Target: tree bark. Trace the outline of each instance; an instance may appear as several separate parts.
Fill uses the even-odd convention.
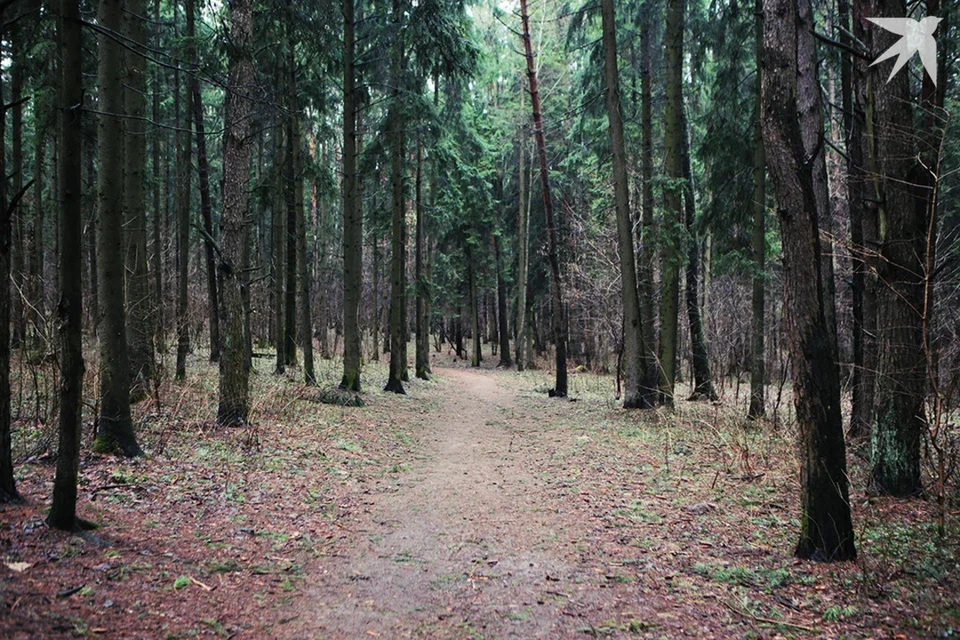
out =
[[[603,30],[604,68],[607,113],[612,153],[614,198],[616,214],[618,247],[621,272],[621,296],[623,319],[623,367],[624,383],[623,408],[647,408],[646,398],[641,392],[642,363],[641,346],[642,338],[633,236],[633,224],[630,210],[627,165],[621,109],[614,7],[614,0],[601,0]]]
[[[122,47],[111,37],[101,33],[98,38],[99,110],[108,115],[100,115],[98,129],[100,168],[98,176],[98,211],[99,221],[98,258],[100,293],[102,308],[100,339],[100,404],[99,427],[95,448],[99,452],[119,453],[125,456],[143,455],[134,434],[130,410],[130,372],[126,338],[124,292],[124,267],[122,238],[123,224],[122,190],[117,188],[117,181],[124,177],[123,136],[122,130],[123,98],[121,74]],[[98,23],[106,30],[118,33],[122,30],[123,4],[121,0],[99,0]],[[75,236],[70,236],[68,243],[75,243]]]
[[[291,114],[285,117],[286,143],[284,168],[282,181],[286,216],[286,231],[285,235],[286,247],[285,255],[286,259],[284,329],[285,346],[284,351],[287,365],[296,366],[298,362],[297,357],[297,307],[296,303],[297,281],[297,225],[298,216],[294,204],[294,183],[297,178],[294,172],[300,150],[296,145],[293,134],[293,120],[295,116]],[[294,73],[288,68],[287,74]],[[292,62],[288,60],[287,67]]]
[[[363,241],[362,222],[362,212],[357,195],[357,120],[354,61],[355,53],[354,18],[354,0],[343,0],[344,26],[344,68],[343,89],[344,95],[343,118],[343,258],[344,280],[344,368],[340,388],[359,392],[361,388],[361,339],[359,309],[362,292],[362,245]],[[377,358],[376,338],[374,338],[374,349]]]
[[[272,292],[273,300],[274,338],[276,354],[275,375],[283,375],[287,363],[286,348],[284,283],[286,274],[285,263],[286,235],[283,202],[283,184],[282,177],[283,163],[281,159],[284,152],[283,129],[282,123],[278,120],[273,139],[273,147],[274,173],[273,177],[274,191],[271,195],[272,241],[272,270],[273,282]]]
[[[192,133],[193,97],[191,91],[186,91],[186,99],[184,131],[180,135],[182,139],[181,155],[178,167],[177,232],[178,258],[177,309],[177,349],[175,379],[182,380],[186,378],[186,358],[190,350],[189,322],[188,309],[189,250],[191,207],[191,195],[192,173],[190,169],[190,159],[192,155]],[[195,60],[193,40],[195,36],[194,11],[195,0],[186,0],[187,59],[191,61]]]
[[[424,217],[426,212],[423,203],[423,143],[418,139],[417,144],[415,188],[416,212],[415,247],[415,332],[416,336],[415,349],[415,376],[420,379],[428,380],[430,371],[429,356],[429,327],[426,312],[429,282],[426,281],[424,247],[426,240],[426,234]]]
[[[154,346],[165,352],[165,335],[163,293],[163,267],[162,224],[163,210],[161,206],[161,142],[163,135],[160,126],[160,102],[162,73],[160,65],[155,65],[152,86],[152,115],[154,123],[152,144],[153,200],[152,242],[153,246],[152,265],[154,282],[151,303],[153,316],[152,323],[154,331]],[[154,39],[153,44],[156,49],[160,49],[160,0],[154,0],[153,25]]]
[[[219,401],[217,423],[223,426],[241,426],[247,423],[249,409],[249,367],[246,360],[247,342],[244,335],[244,287],[247,277],[242,269],[247,261],[248,223],[249,219],[248,200],[250,173],[250,117],[253,102],[247,97],[254,84],[254,70],[251,47],[253,36],[253,12],[250,0],[231,0],[229,5],[230,27],[229,85],[231,89],[225,93],[225,127],[223,144],[224,206],[221,221],[221,251],[218,272],[222,309],[222,349],[219,367]]]
[[[760,77],[762,70],[763,40],[762,8],[764,0],[756,0],[755,21],[755,32],[757,67],[757,78],[755,102],[753,176],[753,222],[751,243],[754,265],[752,288],[751,371],[750,402],[747,415],[748,419],[755,420],[763,417],[765,413],[765,304],[766,204],[765,176],[766,172],[766,159],[761,122],[762,111]]]
[[[82,351],[82,254],[78,241],[82,230],[81,176],[82,110],[73,107],[83,103],[81,31],[79,0],[60,0],[59,49],[61,68],[59,103],[61,215],[60,233],[62,241],[60,291],[58,310],[60,350],[60,403],[58,452],[52,504],[46,521],[50,527],[69,531],[78,527],[76,508],[83,398],[82,389],[84,370]]]
[[[207,273],[207,286],[209,309],[210,350],[209,362],[219,362],[221,345],[220,333],[219,302],[217,285],[216,258],[214,245],[215,241],[209,183],[209,165],[207,155],[202,96],[198,79],[194,77],[191,82],[197,143],[198,176],[200,191],[201,216],[205,233],[204,245]]]
[[[783,256],[789,343],[791,352],[795,405],[800,436],[801,478],[801,498],[800,539],[794,552],[797,557],[829,561],[852,560],[856,554],[848,495],[845,452],[840,407],[840,386],[833,341],[824,313],[824,295],[820,273],[822,266],[817,218],[818,208],[812,164],[808,162],[798,115],[798,59],[811,54],[808,50],[798,50],[798,0],[765,0],[763,10],[764,45],[762,83],[762,125],[770,174],[776,192],[784,252]]]
[[[674,389],[676,373],[679,299],[679,272],[681,260],[679,245],[680,226],[682,222],[681,202],[683,173],[682,152],[682,92],[683,40],[685,0],[669,0],[664,37],[666,74],[664,143],[665,147],[665,171],[672,184],[665,189],[664,195],[665,221],[667,232],[662,252],[659,363],[659,399],[661,403],[670,406],[674,404]]]
[[[877,298],[879,349],[875,413],[872,435],[872,489],[878,493],[904,497],[922,494],[920,467],[922,434],[927,430],[924,403],[927,381],[927,367],[923,336],[927,247],[928,205],[930,173],[917,159],[908,73],[899,73],[875,91],[876,119],[875,141],[880,179],[880,257],[876,264],[879,285]],[[907,15],[903,0],[879,0],[872,16],[899,17]],[[875,41],[875,52],[879,53],[896,42],[896,35],[884,31]]]
[[[12,138],[12,194],[20,193],[23,183],[24,164],[23,159],[23,105],[22,100],[25,58],[24,53],[26,48],[20,34],[20,25],[12,24],[10,31],[12,62],[11,66]],[[12,327],[11,348],[15,349],[20,347],[26,335],[26,317],[22,294],[25,290],[26,256],[24,238],[25,232],[24,207],[17,201],[12,214],[12,274],[13,293],[11,303]]]
[[[127,120],[122,124],[126,132],[124,139],[125,165],[124,195],[126,214],[125,232],[126,255],[126,302],[128,314],[127,337],[130,366],[130,402],[136,402],[149,397],[154,376],[154,332],[151,325],[150,278],[147,265],[145,194],[143,186],[146,152],[144,114],[146,84],[143,57],[128,49],[125,54],[127,71],[125,98]],[[143,0],[127,0],[125,14],[128,38],[134,42],[145,43],[143,20]]]
[[[525,129],[522,125],[518,133],[519,195],[518,228],[517,236],[518,248],[518,270],[517,277],[518,299],[517,303],[516,364],[518,371],[523,371],[528,364],[526,356],[526,346],[528,339],[528,326],[526,320],[526,316],[528,288],[528,262],[529,202],[530,202],[526,171],[526,155],[527,139]],[[524,92],[521,90],[521,112],[524,108]]]
[[[640,392],[646,403],[652,405],[657,401],[659,369],[656,339],[655,317],[654,270],[655,243],[653,177],[653,142],[651,68],[651,47],[650,6],[644,6],[641,15],[641,38],[640,73],[641,95],[641,201],[640,250],[638,258],[638,289],[641,330],[641,372]]]
[[[482,353],[481,332],[479,318],[479,305],[477,279],[476,266],[474,262],[474,257],[469,243],[466,248],[469,294],[469,302],[471,329],[471,367],[479,367],[482,360]]]
[[[493,237],[497,276],[497,318],[500,353],[499,367],[509,367],[513,365],[510,349],[508,319],[509,313],[508,308],[507,295],[500,235],[496,232]]]
[[[564,330],[564,314],[563,293],[558,251],[559,244],[557,227],[555,223],[551,193],[537,74],[529,28],[529,18],[526,0],[521,0],[522,37],[524,45],[530,89],[535,137],[540,168],[542,195],[548,238],[548,260],[551,274],[552,292],[552,324],[555,347],[555,363],[556,373],[555,386],[550,395],[556,397],[567,397],[568,385],[566,362],[566,336]]]

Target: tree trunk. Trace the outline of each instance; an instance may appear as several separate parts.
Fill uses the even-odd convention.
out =
[[[285,235],[286,247],[285,256],[286,260],[284,330],[286,365],[297,366],[297,307],[296,302],[297,280],[297,225],[298,216],[294,204],[294,187],[296,158],[300,152],[293,135],[293,120],[295,116],[291,114],[285,117],[286,140],[285,157],[282,183],[284,187],[283,191],[286,214],[286,231]],[[287,68],[288,74],[293,72]]]
[[[640,71],[641,97],[641,199],[640,252],[638,258],[638,289],[641,329],[641,372],[640,391],[647,404],[653,404],[657,401],[659,370],[656,337],[655,318],[654,269],[655,243],[653,177],[653,144],[651,66],[651,48],[650,7],[644,5],[641,15],[641,42]]]
[[[12,194],[19,194],[23,186],[24,165],[23,158],[23,106],[22,99],[26,48],[20,33],[21,27],[15,23],[10,26],[10,33],[12,60],[11,71],[12,133]],[[25,282],[26,256],[24,238],[24,208],[18,200],[12,212],[12,277],[13,291],[11,303],[12,327],[11,348],[15,349],[20,347],[26,335],[26,316],[21,293],[25,291]]]
[[[13,464],[11,434],[10,337],[10,296],[11,240],[12,224],[11,215],[16,209],[16,201],[19,197],[19,188],[14,193],[13,200],[8,205],[7,180],[0,180],[0,262],[0,283],[5,283],[0,288],[0,504],[19,502],[20,497],[16,488]],[[0,110],[0,176],[6,176],[6,143],[5,133],[6,127],[5,110]],[[0,24],[4,18],[4,10],[0,7]],[[2,96],[2,78],[0,78],[0,96]],[[78,215],[80,207],[76,207]],[[64,95],[61,87],[61,97]]]
[[[509,367],[513,365],[509,342],[510,337],[508,323],[508,304],[500,235],[494,233],[494,249],[497,273],[497,288],[498,332],[500,351],[500,360],[498,366],[503,367]]]
[[[684,189],[683,193],[685,226],[688,234],[688,259],[685,276],[686,282],[686,303],[691,340],[694,390],[689,399],[714,401],[718,398],[713,386],[700,300],[700,278],[701,248],[696,220],[695,193],[689,149],[690,145],[689,134],[685,110],[681,104],[682,154],[684,181]]]
[[[95,448],[99,452],[136,456],[143,455],[134,434],[130,410],[130,375],[125,326],[122,192],[115,184],[124,177],[123,136],[123,95],[121,77],[122,47],[110,36],[101,33],[98,38],[99,110],[106,114],[99,117],[98,132],[100,167],[98,178],[98,205],[99,227],[98,247],[100,296],[102,311],[100,338],[100,406],[99,427]],[[98,22],[105,30],[117,33],[122,32],[122,0],[99,0]],[[66,243],[74,243],[76,236],[70,236]],[[68,219],[63,226],[72,226]]]
[[[272,268],[273,282],[272,292],[273,298],[274,338],[276,354],[275,375],[283,374],[287,363],[284,314],[285,310],[284,284],[286,272],[285,263],[285,221],[283,204],[282,157],[284,146],[281,124],[278,120],[273,140],[274,154],[273,179],[274,191],[271,195],[272,241]]]
[[[188,302],[189,255],[192,174],[190,170],[190,159],[192,155],[192,135],[191,131],[193,110],[192,106],[193,100],[192,92],[187,91],[185,96],[186,100],[184,130],[180,136],[182,140],[181,154],[178,166],[177,236],[178,252],[177,315],[177,352],[175,378],[182,381],[186,376],[186,358],[190,350]],[[195,57],[193,40],[195,36],[194,15],[194,0],[186,0],[187,59],[193,61]]]
[[[618,248],[621,272],[621,295],[623,319],[623,334],[624,408],[648,408],[640,389],[642,360],[641,351],[641,325],[634,250],[632,217],[630,211],[626,153],[621,112],[614,6],[613,0],[601,0],[607,113],[612,151],[614,197],[616,213]]]
[[[897,496],[913,496],[922,493],[920,466],[922,436],[926,429],[924,402],[927,382],[926,354],[923,337],[927,243],[929,172],[917,159],[908,73],[898,73],[876,92],[876,130],[874,136],[881,186],[879,218],[880,222],[880,259],[876,262],[879,285],[877,298],[879,349],[875,413],[872,437],[872,489],[879,493]],[[899,17],[907,14],[903,0],[878,0],[873,16]],[[879,53],[896,42],[897,35],[884,32],[875,41],[875,52]],[[871,74],[876,87],[877,74]]]
[[[361,204],[357,197],[358,188],[357,171],[357,120],[354,61],[355,53],[354,26],[354,0],[343,0],[344,24],[344,70],[343,89],[344,95],[343,118],[343,237],[344,303],[344,369],[340,387],[354,391],[360,391],[361,338],[359,310],[362,293],[362,245],[363,241]],[[378,351],[374,337],[374,351],[378,359]]]
[[[42,349],[45,319],[44,280],[43,274],[44,264],[44,210],[45,204],[43,200],[44,170],[46,151],[46,133],[43,123],[45,106],[41,99],[37,105],[35,141],[35,173],[33,182],[34,194],[34,212],[32,220],[29,286],[27,290],[27,300],[30,310],[29,316],[33,327],[33,336],[32,343],[35,348]]]
[[[529,206],[530,202],[526,171],[526,142],[525,127],[521,127],[518,134],[519,194],[518,229],[517,235],[518,249],[518,262],[517,285],[518,289],[516,339],[516,362],[518,371],[523,371],[528,363],[526,356],[526,346],[529,334],[526,316],[528,289],[528,258]],[[523,99],[525,94],[521,91],[521,112],[524,108]]]
[[[481,332],[479,318],[479,305],[476,266],[473,257],[473,252],[468,244],[466,251],[469,286],[469,302],[471,329],[471,367],[479,367],[482,360],[482,355]]]
[[[757,68],[758,77],[755,100],[753,176],[753,223],[751,245],[754,263],[754,271],[752,287],[751,377],[750,401],[747,417],[753,420],[761,418],[765,415],[765,346],[764,342],[765,314],[765,264],[766,242],[765,211],[766,193],[765,186],[766,158],[761,123],[761,95],[759,77],[762,67],[763,41],[762,6],[763,0],[756,0],[755,29]]]
[[[401,362],[404,352],[402,345],[406,341],[403,318],[406,312],[403,293],[405,265],[404,260],[404,197],[402,169],[404,144],[400,86],[403,76],[404,56],[399,32],[401,25],[401,0],[393,0],[392,21],[397,32],[391,50],[391,84],[392,88],[390,111],[388,115],[390,131],[392,202],[391,293],[390,320],[390,359],[388,380],[384,390],[396,393],[405,393],[403,386],[403,372],[405,368]]]
[[[221,219],[221,251],[218,272],[222,309],[222,349],[219,367],[219,401],[217,423],[223,426],[241,426],[246,423],[249,410],[249,367],[246,361],[247,342],[244,335],[244,287],[247,278],[242,268],[247,261],[248,223],[248,199],[250,172],[250,117],[253,102],[247,97],[254,84],[254,70],[251,47],[253,36],[253,14],[250,0],[234,0],[229,4],[230,30],[229,85],[232,89],[225,94],[225,128],[223,142],[224,207]]]
[[[143,57],[128,49],[125,54],[127,71],[125,96],[127,120],[122,124],[125,129],[125,165],[124,195],[126,214],[126,301],[128,313],[127,336],[130,366],[131,403],[149,397],[154,376],[154,349],[150,293],[150,275],[147,268],[146,217],[143,183],[146,153],[145,127],[143,122],[146,86]],[[125,15],[128,37],[135,42],[145,42],[142,0],[127,0]]]
[[[373,264],[372,282],[373,300],[373,305],[371,323],[371,330],[372,346],[371,361],[379,362],[380,356],[380,347],[379,340],[380,326],[379,322],[380,316],[380,290],[379,286],[380,274],[380,261],[379,240],[375,235],[371,235],[372,242]]]
[[[796,414],[800,435],[801,477],[801,526],[800,539],[794,552],[797,557],[829,561],[850,560],[856,556],[848,495],[845,452],[840,411],[840,386],[833,341],[824,314],[824,296],[820,274],[822,265],[817,220],[818,200],[815,194],[813,167],[808,163],[798,116],[798,59],[811,53],[798,48],[798,0],[765,0],[763,9],[764,41],[762,87],[762,125],[770,173],[776,193],[784,252],[783,259]]]
[[[73,107],[83,102],[81,31],[79,0],[60,0],[59,36],[58,46],[61,68],[59,103],[60,158],[61,216],[60,232],[62,241],[60,291],[58,318],[60,345],[60,400],[58,453],[51,508],[46,523],[53,528],[71,531],[78,526],[76,510],[83,398],[82,389],[84,370],[82,351],[82,254],[78,241],[82,230],[81,176],[82,110]],[[8,324],[0,318],[4,327],[0,331],[0,340],[6,345],[3,335]],[[10,397],[0,389],[0,397]]]
[[[415,376],[421,379],[428,380],[430,371],[429,358],[429,329],[426,311],[429,284],[426,279],[425,268],[424,246],[426,242],[425,220],[424,222],[425,208],[423,204],[423,145],[419,139],[417,145],[415,189],[416,209],[415,252],[415,303],[416,307],[415,324],[416,341],[415,346]]]
[[[568,392],[566,361],[566,338],[563,319],[564,305],[558,250],[559,245],[557,227],[555,223],[550,188],[545,139],[543,126],[537,75],[530,33],[527,0],[520,0],[524,44],[530,88],[535,136],[537,147],[540,170],[543,205],[545,214],[548,240],[548,259],[551,273],[552,291],[552,323],[555,351],[556,381],[550,395],[556,397],[566,397]]]
[[[191,81],[194,105],[194,113],[197,142],[198,177],[200,189],[201,213],[205,234],[204,245],[207,274],[207,286],[209,306],[210,348],[209,362],[219,362],[221,346],[218,291],[217,287],[216,258],[214,246],[215,241],[209,183],[209,167],[207,155],[202,98],[198,79],[192,77]]]
[[[161,147],[162,131],[159,124],[161,119],[160,104],[162,70],[160,65],[155,65],[152,87],[152,115],[154,123],[152,143],[153,185],[153,210],[152,241],[153,247],[152,264],[154,283],[151,299],[152,322],[154,333],[154,347],[162,352],[166,352],[165,339],[163,294],[163,253],[161,223],[163,212],[161,205]],[[160,49],[160,0],[154,0],[154,27],[154,48]]]

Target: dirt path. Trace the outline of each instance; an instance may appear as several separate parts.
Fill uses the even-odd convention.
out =
[[[573,602],[569,584],[575,569],[568,562],[565,548],[576,541],[520,452],[522,433],[510,427],[516,393],[503,387],[491,372],[444,368],[444,401],[425,432],[427,443],[424,459],[389,489],[370,498],[367,513],[336,557],[329,558],[308,599],[309,609],[300,616],[294,637],[493,637],[500,638],[557,637],[575,632],[578,602]]]

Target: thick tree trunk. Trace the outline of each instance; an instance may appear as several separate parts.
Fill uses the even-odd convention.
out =
[[[340,387],[354,391],[360,391],[361,338],[359,310],[362,293],[362,212],[358,198],[357,159],[357,120],[354,61],[355,51],[354,28],[354,0],[343,0],[344,26],[344,70],[343,89],[344,95],[343,118],[343,247],[344,291],[344,369]],[[378,359],[378,350],[374,339],[374,357]]]
[[[679,299],[679,270],[682,262],[678,229],[683,220],[681,207],[683,171],[682,149],[683,145],[682,114],[683,107],[682,96],[683,42],[685,0],[669,0],[664,37],[666,74],[664,143],[665,147],[665,169],[667,176],[674,184],[664,191],[665,224],[669,230],[662,249],[659,364],[660,368],[659,385],[660,403],[673,406],[676,372]]]
[[[216,260],[214,245],[214,233],[209,183],[209,165],[207,156],[202,97],[198,80],[194,77],[191,81],[194,105],[194,113],[197,141],[198,178],[200,187],[201,215],[205,233],[204,246],[207,274],[207,285],[209,309],[210,351],[209,362],[218,362],[220,357],[221,343],[220,335],[219,302],[217,285]]]
[[[192,135],[193,97],[191,91],[186,91],[186,99],[184,131],[180,135],[182,147],[177,171],[178,175],[177,223],[178,269],[177,296],[177,349],[175,379],[182,380],[186,378],[186,359],[190,349],[188,296],[190,223],[191,213],[192,173],[190,169],[192,150]],[[195,0],[186,0],[187,56],[188,60],[195,60],[193,40],[195,35],[194,16],[194,8]]]
[[[809,50],[798,50],[798,0],[765,0],[763,9],[764,47],[762,83],[762,123],[770,174],[776,191],[784,252],[783,256],[787,314],[794,387],[794,399],[800,436],[801,476],[801,496],[800,539],[795,550],[795,556],[826,561],[851,560],[856,554],[848,494],[845,453],[840,406],[840,386],[833,341],[824,313],[824,296],[820,274],[822,264],[817,220],[818,208],[812,165],[807,161],[798,114],[798,59],[810,54]]]
[[[623,406],[627,408],[647,408],[646,398],[641,392],[642,362],[641,347],[642,337],[633,236],[633,225],[629,201],[629,189],[623,127],[621,112],[614,7],[614,0],[601,0],[607,113],[612,151],[614,197],[616,213],[618,246],[621,272],[621,295],[623,319],[623,367],[624,383]]]
[[[99,110],[106,114],[99,117],[98,132],[100,167],[98,178],[98,205],[99,227],[98,247],[102,311],[100,338],[100,404],[99,427],[95,448],[99,452],[113,452],[128,456],[138,456],[142,454],[134,434],[130,410],[130,374],[125,325],[122,190],[115,187],[124,174],[123,140],[123,97],[121,73],[122,47],[110,36],[101,33],[98,38]],[[98,22],[104,29],[117,33],[122,32],[122,0],[99,0]],[[71,236],[66,242],[74,243],[76,236]]]
[[[754,264],[754,272],[752,286],[751,372],[750,402],[747,415],[748,419],[757,420],[765,415],[765,302],[766,206],[766,193],[765,186],[766,160],[761,123],[762,106],[759,76],[761,72],[763,45],[762,0],[756,0],[755,29],[757,68],[758,75],[756,88],[754,134],[753,179],[753,223],[751,245]]]
[[[404,71],[404,58],[400,36],[402,5],[401,0],[393,0],[392,21],[397,32],[391,51],[391,103],[389,115],[391,166],[392,201],[390,341],[390,359],[388,380],[384,390],[396,393],[405,393],[403,386],[403,376],[405,369],[403,345],[406,341],[404,317],[406,313],[404,297],[405,265],[404,259],[405,215],[402,165],[404,153],[404,145],[400,87]]]
[[[651,7],[645,5],[641,14],[641,37],[640,73],[641,95],[641,201],[640,250],[638,258],[638,289],[641,329],[641,372],[640,391],[647,404],[653,404],[657,401],[659,368],[656,339],[655,318],[654,269],[655,243],[653,177],[653,132],[651,70],[651,34],[650,19]]]
[[[12,202],[6,187],[6,180],[0,180],[0,252],[0,283],[5,283],[0,288],[0,504],[19,502],[20,497],[16,488],[13,465],[11,434],[10,339],[10,279],[12,235],[11,215],[16,209],[16,201],[19,197],[19,190],[14,191]],[[0,110],[0,176],[6,176],[6,129],[5,110]],[[0,7],[0,24],[4,19],[4,11]],[[0,96],[2,96],[2,78],[0,78]],[[61,86],[61,97],[65,94]]]
[[[421,379],[428,380],[430,371],[429,358],[429,329],[426,311],[429,282],[426,281],[424,247],[426,241],[425,220],[425,208],[423,204],[423,145],[419,139],[417,145],[415,188],[416,214],[415,243],[415,304],[416,308],[415,321],[415,376]]]
[[[248,198],[250,174],[249,138],[252,101],[247,97],[254,84],[254,70],[251,47],[253,36],[253,14],[250,0],[234,0],[229,4],[231,26],[230,35],[229,84],[232,90],[225,93],[225,127],[223,144],[224,206],[221,221],[221,251],[218,272],[221,304],[222,342],[219,369],[219,401],[217,423],[223,426],[241,426],[246,423],[249,410],[249,366],[247,362],[245,331],[244,286],[247,278],[242,268],[247,261],[248,223]]]
[[[47,522],[50,527],[69,531],[78,527],[76,509],[83,398],[82,389],[84,370],[82,351],[82,254],[78,241],[82,230],[81,176],[82,110],[73,107],[83,103],[81,31],[79,0],[60,0],[59,53],[61,64],[59,103],[61,214],[60,232],[62,241],[60,291],[58,318],[60,349],[60,400],[58,453],[52,503]],[[4,321],[0,334],[5,333],[7,325]],[[0,390],[0,395],[9,398],[9,394]]]
[[[555,359],[556,377],[555,386],[549,394],[556,397],[567,397],[568,385],[566,363],[566,338],[563,319],[564,315],[563,293],[558,251],[559,247],[558,232],[554,217],[551,193],[537,74],[529,28],[529,19],[526,0],[521,0],[522,37],[525,51],[532,106],[534,129],[540,168],[542,195],[548,238],[548,259],[551,276],[552,324],[555,347]]]
[[[124,123],[125,166],[124,195],[126,214],[125,232],[126,256],[126,300],[128,315],[127,338],[130,366],[130,402],[136,402],[149,397],[154,376],[154,331],[151,325],[150,276],[147,266],[147,239],[145,199],[143,184],[146,154],[145,127],[143,122],[146,86],[143,57],[128,49],[125,54],[127,70],[125,100],[128,119]],[[145,42],[143,23],[143,0],[126,0],[127,37],[136,42]]]
[[[879,285],[877,298],[879,349],[875,415],[872,436],[872,488],[879,493],[898,496],[912,496],[922,493],[920,466],[922,436],[926,429],[924,402],[927,382],[927,361],[923,337],[927,244],[929,172],[917,159],[908,73],[898,73],[876,92],[876,149],[881,180],[880,219],[880,257],[877,263]],[[907,14],[903,0],[878,0],[874,16],[899,17]],[[899,36],[885,32],[876,40],[875,52],[880,53],[893,44]]]

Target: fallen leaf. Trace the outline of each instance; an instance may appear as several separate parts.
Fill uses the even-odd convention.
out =
[[[20,562],[6,562],[6,566],[13,571],[19,573],[24,571],[32,566],[32,563]]]

